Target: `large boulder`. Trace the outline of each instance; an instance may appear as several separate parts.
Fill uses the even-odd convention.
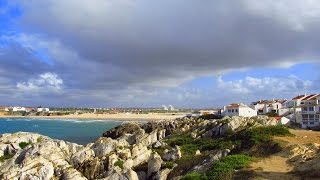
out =
[[[117,141],[110,138],[101,137],[93,144],[91,148],[92,148],[96,156],[101,158],[109,154],[115,150],[117,146]]]
[[[158,153],[153,153],[150,158],[148,162],[148,171],[147,176],[149,177],[154,173],[158,172],[160,170],[162,162],[163,162],[160,156],[161,155],[156,154]]]
[[[111,129],[103,133],[103,137],[109,137],[113,139],[116,139],[120,137],[125,135],[126,134],[134,134],[140,130],[141,129],[139,125],[136,123],[126,123],[128,124],[123,124],[114,128]]]
[[[167,161],[170,161],[178,159],[182,157],[181,151],[179,146],[175,146],[175,148],[173,148],[170,150],[166,149],[163,154],[162,158]]]
[[[84,164],[83,163],[92,159],[95,157],[95,154],[93,150],[88,148],[85,148],[81,150],[72,155],[71,160],[71,161],[75,168],[80,167]]]
[[[133,160],[133,166],[136,166],[143,163],[148,161],[151,155],[151,153],[152,151],[148,149],[146,145],[139,143],[141,144],[137,144],[133,146],[131,152]]]

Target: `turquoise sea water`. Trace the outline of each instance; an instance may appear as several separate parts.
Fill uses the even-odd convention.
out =
[[[59,139],[68,141],[84,145],[93,141],[102,135],[102,133],[110,129],[123,123],[119,121],[105,120],[83,120],[61,119],[37,119],[15,118],[0,118],[0,134],[7,133],[12,133],[21,131],[26,132],[33,132],[48,136],[55,139]]]

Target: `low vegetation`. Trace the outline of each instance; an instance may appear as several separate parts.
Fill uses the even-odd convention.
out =
[[[20,142],[19,145],[20,148],[23,149],[32,143],[28,142]]]
[[[13,154],[6,154],[0,157],[0,162],[4,162],[4,161],[13,157],[15,155]]]
[[[186,134],[174,135],[165,141],[171,147],[177,145],[181,147],[182,157],[181,159],[175,161],[178,165],[170,175],[169,177],[173,177],[187,173],[183,178],[184,180],[193,179],[231,179],[234,175],[235,170],[237,170],[247,166],[255,157],[264,157],[278,152],[282,150],[281,145],[273,140],[273,136],[292,136],[288,128],[284,126],[279,125],[277,126],[264,126],[247,128],[235,133],[231,132],[226,133],[225,135],[216,139],[210,138],[193,139],[190,135]],[[213,150],[221,150],[224,149],[232,149],[231,154],[213,165],[207,173],[199,174],[198,172],[188,173],[193,167],[203,162]],[[197,150],[201,151],[201,156],[194,156]]]
[[[173,169],[174,167],[174,165],[175,163],[171,161],[167,162],[166,161],[163,165],[162,163],[162,169],[168,168],[169,169]]]
[[[37,139],[37,143],[41,143],[43,141],[43,137],[39,136]]]
[[[245,155],[231,155],[222,159],[214,164],[213,165],[207,173],[191,172],[182,177],[182,180],[209,180],[207,179],[214,180],[228,180],[233,179],[236,170],[243,168],[248,166],[253,159],[252,157]]]
[[[119,160],[114,163],[114,165],[120,167],[121,169],[125,168],[122,166],[124,165],[124,161],[123,161],[119,159]]]
[[[189,173],[182,177],[181,180],[208,180],[208,177],[204,174],[203,174],[196,172],[192,172],[190,173]]]
[[[209,179],[220,180],[228,180],[233,178],[236,169],[237,170],[248,166],[253,159],[252,157],[245,155],[229,155],[231,156],[227,156],[216,163],[211,167],[211,168],[206,174]]]

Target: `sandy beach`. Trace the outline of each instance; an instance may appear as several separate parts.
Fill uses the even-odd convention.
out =
[[[73,115],[75,114],[70,115],[54,116],[10,116],[2,114],[0,114],[0,118],[36,118],[57,119],[79,119],[79,120],[83,119],[87,119],[112,120],[121,120],[130,121],[130,120],[134,121],[138,120],[143,121],[164,120],[170,120],[183,117],[186,115],[184,114],[164,114],[166,113],[158,114],[129,114],[125,113],[113,114],[98,114],[84,113],[86,114]]]

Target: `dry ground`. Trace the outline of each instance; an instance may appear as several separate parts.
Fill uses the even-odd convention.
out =
[[[279,153],[266,158],[264,158],[255,162],[251,164],[249,170],[254,172],[254,174],[261,178],[256,178],[259,179],[266,179],[287,180],[299,180],[302,178],[295,176],[292,172],[295,166],[293,166],[287,162],[289,158],[281,156],[281,153]],[[282,141],[286,142],[286,146],[288,146],[294,144],[301,144],[316,143],[320,144],[320,132],[315,131],[303,130],[291,130],[289,131],[296,136],[292,137],[277,137],[274,139],[278,141]]]

